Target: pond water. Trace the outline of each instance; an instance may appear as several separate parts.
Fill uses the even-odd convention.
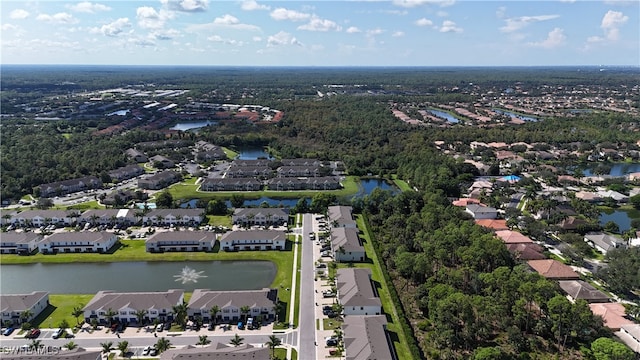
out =
[[[533,117],[519,114],[504,110],[498,109],[493,109],[491,110],[497,113],[502,114],[513,117],[515,117],[522,120],[535,122],[538,121],[538,118]]]
[[[47,291],[58,294],[72,293],[85,294],[92,294],[102,290],[111,290],[124,292],[145,291],[164,291],[170,289],[182,289],[192,291],[197,288],[216,290],[243,290],[260,289],[270,286],[275,277],[277,269],[274,263],[267,261],[193,261],[189,262],[135,262],[50,264],[0,265],[0,294],[15,294],[36,291]],[[182,282],[190,279],[198,282]]]
[[[394,193],[398,193],[399,189],[395,186],[382,179],[361,179],[359,185],[359,192],[353,197],[360,197],[368,195],[376,188],[380,188],[382,190],[389,190]]]
[[[116,115],[120,116],[124,116],[131,110],[127,109],[122,109],[124,110],[120,110],[112,112],[106,115],[108,116],[112,116]]]
[[[274,159],[270,154],[268,154],[264,148],[247,147],[245,148],[240,148],[238,151],[239,155],[238,155],[237,159],[244,160],[255,160],[261,158]]]
[[[427,109],[427,111],[436,116],[442,118],[446,119],[448,122],[453,123],[459,123],[460,119],[459,119],[448,113],[443,111],[432,109]]]
[[[631,173],[640,172],[640,163],[616,163],[611,165],[611,167],[607,175],[614,176],[624,176]],[[595,167],[591,168],[588,168],[583,171],[584,176],[590,176],[594,175]],[[602,164],[602,166],[606,166],[608,164]]]
[[[621,233],[625,232],[631,228],[631,223],[632,219],[629,215],[629,213],[623,210],[607,210],[600,213],[599,221],[600,225],[604,226],[607,222],[611,221],[615,222],[618,226]]]
[[[175,130],[184,131],[201,128],[206,126],[218,124],[214,121],[200,121],[198,122],[193,122],[179,123],[170,128],[170,130]]]

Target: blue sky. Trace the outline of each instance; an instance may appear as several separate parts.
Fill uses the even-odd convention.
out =
[[[107,1],[4,1],[0,2],[1,27],[0,40],[1,64],[85,64],[269,66],[533,66],[556,65],[640,65],[640,1],[601,0],[509,1],[435,0],[345,1],[223,1],[201,0]]]

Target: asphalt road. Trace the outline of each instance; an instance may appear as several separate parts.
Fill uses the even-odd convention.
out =
[[[313,248],[312,243],[309,237],[309,232],[313,231],[312,222],[313,218],[312,214],[303,214],[301,270],[299,279],[300,285],[300,303],[299,328],[298,326],[300,336],[298,350],[299,357],[305,359],[316,359],[316,338],[315,334],[316,330],[315,311],[311,310],[315,308],[314,297],[314,279]]]

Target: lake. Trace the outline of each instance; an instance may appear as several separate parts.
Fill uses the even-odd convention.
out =
[[[632,219],[630,218],[629,213],[623,210],[607,210],[600,213],[599,221],[600,225],[604,226],[607,222],[612,221],[618,224],[619,229],[621,233],[625,232],[631,228],[631,223]]]
[[[427,109],[427,111],[436,116],[442,118],[446,119],[448,122],[453,123],[459,123],[460,119],[457,118],[446,112],[438,110],[432,109]]]
[[[498,109],[492,109],[494,112],[512,117],[514,117],[522,120],[535,122],[538,121],[538,118],[533,117],[519,114],[504,110]]]
[[[241,290],[260,289],[270,286],[275,277],[277,269],[274,263],[267,261],[192,261],[188,262],[135,262],[50,264],[45,263],[18,265],[0,265],[0,294],[15,294],[36,291],[47,291],[58,294],[92,294],[102,290],[112,290],[122,292],[155,291],[165,291],[169,289],[182,289],[192,291],[197,288],[216,290]],[[182,282],[190,279],[198,282]],[[189,268],[182,274],[185,267]]]
[[[275,159],[271,155],[266,152],[264,148],[247,147],[245,148],[240,148],[238,151],[239,155],[238,155],[237,159],[244,160],[255,160],[260,158]]]
[[[382,190],[391,190],[394,194],[400,191],[395,185],[391,184],[384,180],[380,179],[361,179],[359,183],[359,192],[353,197],[362,197],[370,194],[375,188],[379,188]]]
[[[218,123],[214,121],[200,121],[198,122],[193,122],[179,123],[170,128],[170,130],[174,130],[185,131],[200,128],[211,125],[215,125]]]
[[[611,164],[611,168],[608,173],[608,175],[613,176],[624,176],[636,172],[640,172],[640,163],[617,163]],[[593,176],[595,168],[588,168],[583,171],[583,176]],[[602,164],[603,166],[608,164]]]

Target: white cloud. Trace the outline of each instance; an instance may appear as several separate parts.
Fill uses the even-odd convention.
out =
[[[71,24],[79,22],[70,13],[61,12],[53,15],[41,14],[36,17],[37,20],[51,23],[64,24]]]
[[[390,36],[395,37],[402,37],[406,34],[405,33],[401,31],[397,31],[395,32]]]
[[[127,41],[131,44],[138,46],[145,47],[149,47],[156,46],[156,43],[151,39],[139,37],[135,37],[133,38],[129,38]]]
[[[262,37],[258,36],[254,36],[253,38],[252,36],[252,40],[255,42],[260,42],[262,41]]]
[[[126,28],[130,28],[131,24],[128,18],[120,18],[110,23],[104,25],[99,28],[92,28],[89,32],[96,33],[101,33],[106,36],[115,37],[122,33]]]
[[[18,27],[14,25],[7,23],[4,24],[3,23],[0,29],[3,31],[15,30],[19,28]]]
[[[432,4],[442,6],[440,7],[450,6],[454,4],[456,0],[393,0],[393,4],[398,6],[410,8],[419,6],[427,4]]]
[[[358,33],[363,32],[360,29],[354,26],[352,26],[346,29],[347,34],[348,33]]]
[[[325,32],[330,30],[341,31],[342,27],[337,24],[333,21],[326,19],[322,19],[318,17],[314,16],[309,23],[302,25],[297,28],[299,30],[316,31],[320,31]]]
[[[529,46],[540,47],[548,49],[556,48],[561,46],[565,43],[566,37],[564,34],[564,30],[560,28],[555,28],[549,32],[547,38],[539,42],[534,42],[528,43]]]
[[[256,0],[244,0],[241,5],[241,9],[246,11],[263,10],[270,10],[270,6],[265,5],[261,4],[258,4]]]
[[[379,35],[385,32],[385,30],[378,28],[374,29],[367,30],[367,36],[374,36]]]
[[[505,20],[506,24],[502,27],[500,29],[501,32],[508,33],[516,31],[521,29],[533,23],[555,19],[560,16],[554,14],[552,15],[525,16],[514,18],[509,18]]]
[[[267,46],[269,47],[287,45],[293,45],[302,46],[302,44],[294,37],[289,33],[281,31],[274,35],[268,37],[267,42]]]
[[[496,11],[496,17],[501,18],[503,18],[506,14],[506,7],[504,6],[500,6]]]
[[[416,21],[415,20],[415,25],[423,27],[424,26],[429,26],[433,25],[433,22],[431,20],[424,18],[422,18]]]
[[[102,4],[97,3],[93,3],[86,1],[71,5],[67,5],[67,8],[74,12],[89,13],[94,13],[104,11],[110,11],[111,9],[110,7]]]
[[[230,45],[238,46],[242,46],[244,43],[240,41],[233,39],[225,39],[218,35],[213,35],[208,37],[207,36],[207,40],[214,42],[222,43]]]
[[[217,27],[224,27],[242,30],[256,31],[260,28],[254,25],[246,24],[241,23],[239,19],[229,14],[226,14],[221,17],[215,18],[212,24]]]
[[[21,9],[16,9],[12,11],[11,10],[10,17],[12,19],[23,19],[27,18],[30,14],[28,11]]]
[[[283,20],[298,21],[304,21],[312,17],[310,14],[282,8],[277,8],[271,12],[270,16],[274,19],[279,21]]]
[[[209,0],[161,0],[161,3],[171,10],[185,12],[202,12],[207,10],[208,6]]]
[[[626,23],[629,17],[620,12],[609,10],[604,16],[601,23],[601,27],[605,33],[605,37],[609,40],[614,41],[618,40],[619,36],[619,27]]]
[[[179,31],[175,29],[169,29],[167,30],[160,30],[152,32],[150,35],[151,38],[159,40],[169,40],[173,39],[179,35],[180,35],[180,31]]]
[[[146,6],[138,7],[136,11],[136,16],[138,20],[138,25],[143,28],[148,29],[158,29],[162,28],[167,20],[173,18],[174,13],[161,9],[158,13],[154,8]]]
[[[459,27],[456,26],[455,22],[449,20],[445,20],[442,25],[439,29],[440,32],[445,32],[443,33],[449,32],[462,33],[463,29]]]

